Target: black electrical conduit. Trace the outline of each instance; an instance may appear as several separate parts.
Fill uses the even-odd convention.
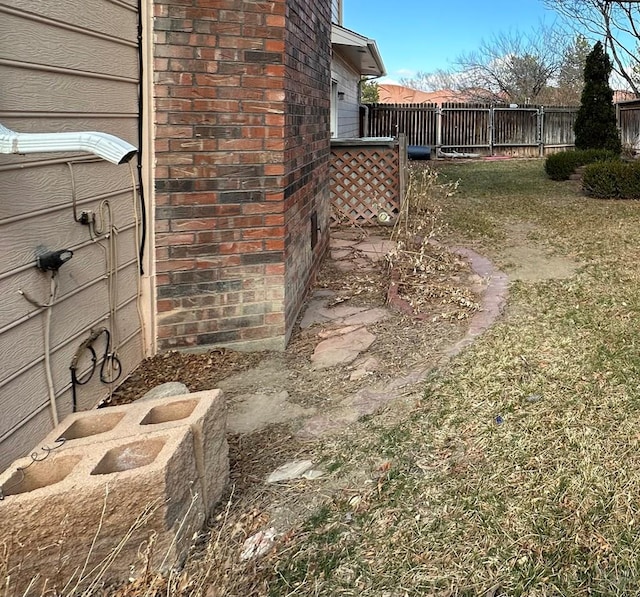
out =
[[[97,366],[98,358],[93,343],[104,333],[106,340],[104,352],[100,369],[100,381],[105,384],[111,384],[118,380],[122,373],[122,365],[117,355],[110,351],[111,335],[107,328],[102,327],[92,331],[90,335],[78,348],[75,353],[70,366],[72,390],[72,412],[77,412],[77,386],[82,386],[87,384],[93,377]],[[90,351],[92,364],[90,369],[82,380],[77,375],[78,362],[83,352]],[[112,373],[109,377],[106,370],[108,364]],[[114,372],[117,372],[114,377]]]
[[[138,174],[139,192],[141,216],[141,233],[139,250],[140,270],[140,275],[144,275],[144,268],[143,261],[147,230],[146,215],[146,209],[144,193],[142,163],[143,155],[143,134],[144,102],[143,98],[144,86],[143,35],[143,23],[142,0],[138,0],[138,27],[137,31],[138,49],[139,79],[138,108],[139,113],[138,134],[138,161],[137,166]]]

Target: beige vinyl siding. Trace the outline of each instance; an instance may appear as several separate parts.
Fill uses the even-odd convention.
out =
[[[37,251],[73,249],[73,258],[59,269],[57,299],[51,311],[50,342],[51,367],[59,420],[72,411],[70,361],[91,330],[103,327],[118,332],[118,354],[123,370],[120,381],[142,360],[143,348],[137,302],[138,274],[133,185],[135,180],[129,165],[114,165],[88,154],[45,153],[25,155],[0,155],[0,298],[3,307],[0,311],[0,469],[33,450],[53,426],[47,389],[44,343],[46,310],[27,302],[20,291],[42,304],[49,300],[51,275],[35,268]],[[0,35],[3,41],[0,53],[0,124],[20,132],[63,132],[93,130],[114,134],[138,146],[138,85],[137,2],[128,0],[56,0],[0,0]],[[79,212],[88,211],[98,214],[109,203],[116,227],[117,264],[116,319],[111,322],[107,263],[108,241],[103,237],[93,238],[88,227],[73,221],[73,195]],[[109,386],[99,381],[100,361],[90,383],[78,388],[78,409],[90,409],[109,394]],[[81,379],[91,368],[90,353],[84,352],[77,371]],[[100,360],[104,351],[104,334],[93,344]]]
[[[358,84],[360,76],[338,53],[334,52],[332,59],[332,79],[337,82],[337,94],[344,94],[342,99],[335,99],[334,102],[337,113],[337,137],[342,138],[354,138],[359,137],[359,111]]]

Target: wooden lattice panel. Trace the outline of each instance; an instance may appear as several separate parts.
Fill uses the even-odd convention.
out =
[[[330,186],[332,206],[332,223],[367,225],[375,222],[379,213],[384,212],[390,215],[398,214],[401,197],[400,153],[398,144],[387,146],[353,145],[332,147],[331,174]]]

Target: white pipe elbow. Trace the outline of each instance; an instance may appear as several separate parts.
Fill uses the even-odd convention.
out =
[[[137,148],[116,136],[100,132],[27,133],[18,133],[0,125],[0,153],[7,154],[22,154],[48,152],[69,152],[78,151],[91,153],[114,164],[120,164],[128,162],[137,152]]]

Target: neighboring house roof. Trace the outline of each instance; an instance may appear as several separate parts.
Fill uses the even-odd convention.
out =
[[[420,104],[427,103],[440,104],[448,102],[463,102],[474,101],[471,97],[467,97],[464,93],[446,89],[431,92],[427,92],[396,84],[378,83],[379,99],[380,103],[416,103]]]
[[[392,104],[399,103],[413,103],[418,104],[431,103],[440,105],[449,102],[476,102],[481,101],[477,98],[482,97],[482,90],[478,90],[476,95],[446,89],[430,92],[415,89],[400,85],[387,83],[378,83],[379,98],[379,102]],[[613,99],[614,103],[622,103],[628,101],[637,101],[638,99],[633,92],[621,90],[614,90],[614,94]]]
[[[333,23],[331,33],[332,48],[339,53],[362,75],[368,75],[376,77],[382,76],[386,74],[385,68],[375,40],[367,38],[357,33]]]
[[[615,103],[620,103],[630,101],[637,101],[638,98],[636,96],[633,92],[621,90],[614,90],[613,101]]]

